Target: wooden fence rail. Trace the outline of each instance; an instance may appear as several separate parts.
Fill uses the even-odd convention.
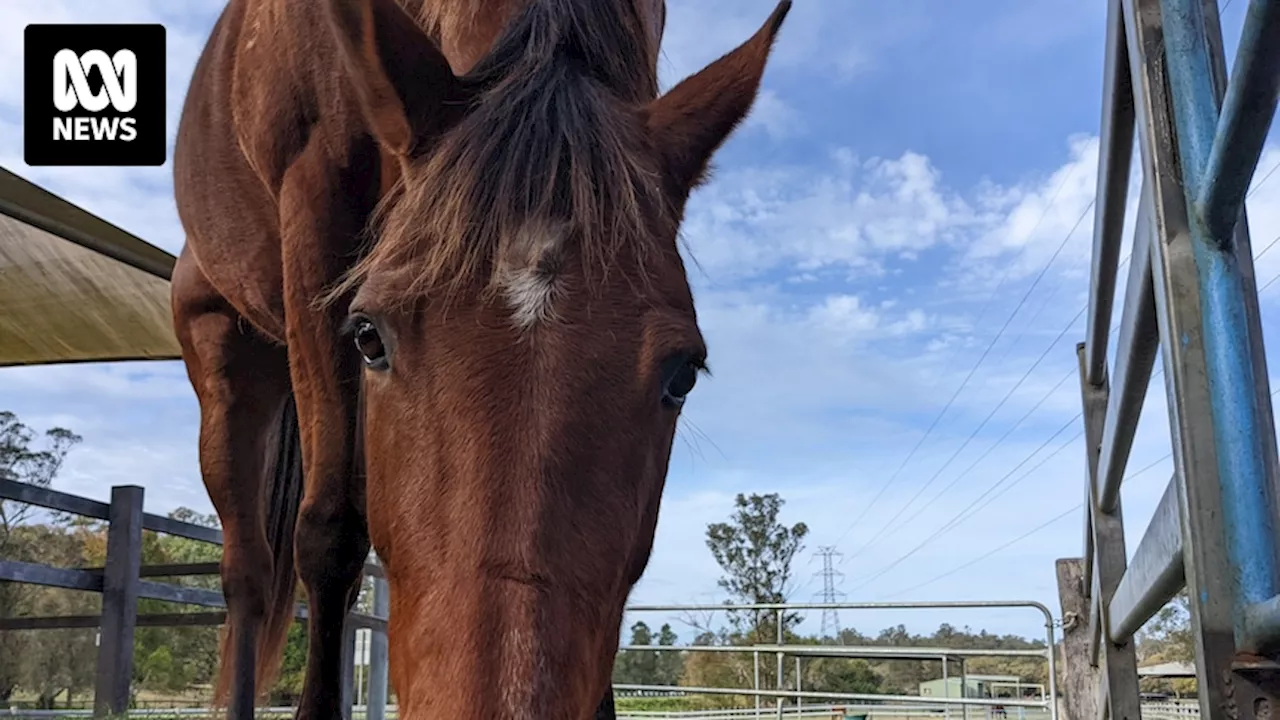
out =
[[[128,710],[133,666],[133,642],[135,627],[221,625],[225,618],[222,592],[148,580],[142,578],[218,575],[218,563],[141,565],[144,529],[217,545],[222,543],[222,531],[143,512],[144,489],[136,486],[113,486],[109,503],[7,480],[0,480],[0,498],[69,514],[106,521],[108,530],[106,561],[103,567],[66,569],[0,558],[0,582],[15,582],[101,593],[102,605],[100,615],[0,618],[0,631],[79,628],[99,628],[99,637],[94,689],[94,715],[99,718]],[[364,572],[374,578],[374,615],[353,612],[348,616],[344,682],[348,712],[354,700],[355,629],[371,629],[368,720],[384,720],[387,696],[386,641],[387,590],[380,565],[367,563]],[[138,614],[138,600],[146,598],[214,609],[210,612]],[[294,617],[306,618],[307,607],[299,602]]]

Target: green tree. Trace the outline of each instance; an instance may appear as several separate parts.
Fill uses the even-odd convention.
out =
[[[708,524],[707,545],[725,574],[719,581],[719,586],[730,594],[730,602],[740,604],[785,603],[790,587],[792,561],[800,550],[808,529],[804,523],[798,523],[788,528],[777,519],[784,502],[778,494],[750,495],[737,494],[735,501],[735,510],[729,522]],[[736,629],[745,634],[749,642],[771,642],[776,640],[776,613],[769,611],[753,611],[745,614],[733,613],[729,616]],[[786,613],[782,620],[784,630],[797,624],[802,618],[798,613]]]
[[[1,634],[18,636],[23,647],[23,654],[17,659],[16,673],[19,687],[36,695],[36,706],[41,709],[54,709],[57,698],[64,694],[69,702],[75,694],[87,694],[92,685],[97,653],[94,644],[96,632],[90,629],[61,629],[57,630],[38,630]],[[104,525],[90,521],[78,520],[74,522],[23,525],[13,529],[11,548],[20,548],[29,562],[58,567],[82,567],[96,564],[90,551],[99,535],[105,537]],[[46,616],[93,615],[100,612],[100,597],[93,593],[30,585],[20,585],[20,601],[15,609],[16,616]]]
[[[615,663],[613,676],[615,684],[666,685],[677,685],[683,671],[683,660],[679,651],[628,650],[622,652]],[[630,645],[653,646],[674,646],[679,639],[668,623],[663,625],[656,636],[645,622],[639,621],[630,628],[631,634]]]
[[[1190,621],[1189,597],[1185,588],[1152,618],[1137,635],[1137,650],[1140,664],[1155,664],[1169,662],[1194,663],[1195,653],[1195,642]],[[1194,679],[1168,680],[1148,677],[1142,681],[1143,691],[1173,692],[1181,696],[1195,696],[1197,684]]]
[[[881,679],[867,660],[861,659],[829,658],[819,658],[812,661],[804,670],[806,688],[817,692],[862,693],[868,694],[881,692]]]
[[[36,432],[20,421],[15,413],[0,410],[0,480],[18,482],[44,488],[50,487],[71,448],[83,439],[69,430],[57,426],[44,432],[44,448],[36,447]],[[25,523],[35,510],[34,506],[0,499],[0,557],[8,557],[8,544],[12,531]]]
[[[657,684],[666,685],[677,685],[683,673],[684,658],[682,652],[672,651],[659,652],[656,665],[656,678]],[[678,637],[669,624],[664,623],[659,632],[657,640],[658,645],[671,647],[677,644]]]
[[[654,651],[628,650],[622,652],[615,663],[613,681],[618,684],[629,684],[650,685],[655,684],[658,652]],[[639,621],[631,626],[631,636],[629,644],[646,646],[654,644],[652,631],[646,623]]]
[[[752,683],[752,662],[749,655],[745,658],[736,653],[704,652],[690,652],[684,661],[680,684],[685,686],[731,688],[750,688]],[[749,700],[747,696],[710,695],[703,697],[703,707],[710,709],[744,707]],[[707,630],[699,633],[692,642],[693,646],[715,646],[731,644],[728,635]]]
[[[44,488],[50,487],[71,448],[82,440],[79,436],[63,428],[56,427],[45,431],[42,444],[37,444],[37,432],[21,422],[15,413],[0,410],[0,480],[24,483]],[[34,506],[8,501],[0,501],[0,559],[34,562],[37,548],[23,541],[18,532],[28,521],[35,511]],[[0,701],[8,701],[24,677],[22,662],[38,648],[30,647],[31,633],[0,632]],[[18,617],[32,602],[39,589],[15,583],[0,583],[0,617]]]
[[[211,683],[216,669],[218,638],[218,628],[204,626],[140,627],[135,631],[134,658],[134,687],[155,691],[180,692],[193,685]],[[217,545],[145,530],[143,538],[143,564],[150,565],[210,563],[220,560],[221,550]],[[144,599],[139,601],[139,614],[207,612],[208,608]],[[168,514],[173,519],[207,527],[219,527],[217,516],[198,513],[188,508],[181,507]],[[215,575],[172,577],[165,581],[184,586],[215,590],[219,588],[219,578]]]

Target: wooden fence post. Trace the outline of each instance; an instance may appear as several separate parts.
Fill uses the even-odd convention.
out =
[[[95,681],[94,716],[98,718],[125,713],[129,706],[133,659],[134,631],[136,627],[142,547],[144,488],[136,486],[118,486],[112,488],[108,522],[107,556],[103,573],[102,607],[98,656]]]
[[[1090,610],[1083,559],[1058,559],[1056,565],[1058,588],[1063,622],[1062,659],[1064,714],[1061,720],[1099,720],[1098,694],[1100,686],[1100,672],[1090,661],[1089,614]]]

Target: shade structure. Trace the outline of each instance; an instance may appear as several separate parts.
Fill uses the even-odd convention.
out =
[[[0,167],[0,366],[133,360],[171,360],[181,357],[170,314],[169,281],[175,257]]]

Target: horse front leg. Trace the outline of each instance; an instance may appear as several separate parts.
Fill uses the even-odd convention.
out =
[[[594,720],[615,720],[616,716],[616,712],[612,684],[610,683],[606,689],[606,693],[596,711],[594,716]]]
[[[308,654],[298,718],[304,720],[343,718],[350,709],[342,706],[342,668],[344,625],[370,545],[366,522],[363,471],[356,464],[358,398],[361,368],[356,353],[340,333],[347,306],[341,303],[318,309],[314,302],[339,276],[364,223],[360,200],[377,184],[368,178],[341,175],[312,148],[287,172],[280,200],[287,336],[301,436],[305,487],[295,534],[296,569],[308,597]],[[376,163],[352,162],[348,168],[376,168]]]
[[[308,601],[308,649],[304,683],[298,714],[300,720],[344,718],[348,710],[342,703],[342,668],[344,627],[347,614],[358,593],[358,583],[370,546],[365,517],[363,479],[353,468],[356,402],[352,391],[345,390],[357,381],[340,367],[338,348],[327,346],[323,349],[291,353],[303,446],[305,488],[295,533],[295,552],[298,575],[305,588]],[[317,322],[320,327],[310,331],[317,341],[328,334],[327,323]]]
[[[216,292],[185,249],[172,274],[172,306],[184,363],[200,407],[199,455],[202,478],[220,519],[224,538],[220,572],[227,611],[226,631],[222,641],[215,702],[228,701],[229,720],[253,720],[255,701],[274,675],[292,616],[293,565],[286,546],[272,546],[264,516],[274,510],[266,500],[273,483],[271,458],[279,448],[269,443],[284,404],[289,401],[288,361],[283,349],[260,335]]]

